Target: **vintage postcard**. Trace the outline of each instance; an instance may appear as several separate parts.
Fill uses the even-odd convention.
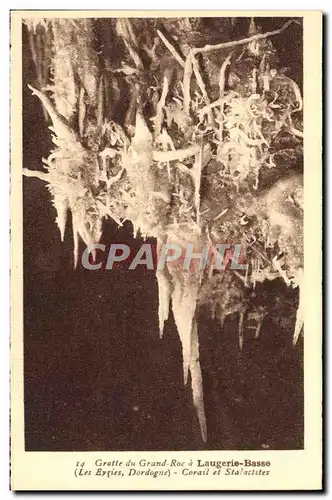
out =
[[[322,150],[322,13],[317,11],[58,11],[11,11],[11,280],[11,489],[16,490],[320,490],[322,486]]]

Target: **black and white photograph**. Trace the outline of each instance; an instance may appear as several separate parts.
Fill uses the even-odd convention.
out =
[[[232,463],[220,474],[269,475],[269,452],[305,450],[305,387],[304,204],[304,42],[303,17],[266,15],[206,16],[121,15],[67,16],[35,11],[34,16],[22,16],[21,28],[22,72],[22,140],[23,334],[24,452],[132,452],[261,451],[253,460]],[[195,460],[195,472],[185,464],[178,475],[210,475],[215,464]],[[163,464],[147,462],[151,474]]]

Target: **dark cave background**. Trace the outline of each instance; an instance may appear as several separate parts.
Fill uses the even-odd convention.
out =
[[[44,183],[35,178],[23,178],[24,256],[24,364],[25,442],[27,451],[188,450],[203,449],[237,450],[248,449],[300,449],[304,447],[303,380],[303,353],[302,338],[296,348],[292,347],[293,312],[288,305],[297,299],[297,292],[287,289],[278,281],[263,286],[256,292],[262,301],[269,301],[272,311],[278,301],[278,322],[267,316],[259,340],[246,340],[242,353],[238,349],[237,332],[237,318],[228,318],[223,329],[202,311],[199,320],[201,363],[204,380],[204,395],[208,429],[208,442],[203,447],[189,388],[183,387],[181,347],[172,316],[167,322],[163,339],[159,340],[157,286],[154,272],[138,268],[132,272],[120,267],[110,271],[86,271],[80,263],[77,269],[73,269],[73,243],[69,219],[64,244],[55,223],[55,211]],[[36,82],[35,68],[31,59],[26,27],[23,27],[23,125],[24,168],[41,169],[41,158],[47,156],[52,145],[41,105],[28,89],[27,84]],[[289,76],[302,86],[302,27],[298,25],[284,36],[273,38],[282,66],[287,67]],[[102,244],[125,243],[135,250],[142,244],[141,238],[133,239],[129,222],[121,228],[111,221],[105,221]],[[259,18],[263,31],[281,28],[286,18]],[[99,41],[106,52],[112,50],[105,20],[100,22]],[[218,19],[205,19],[207,29],[212,33],[218,29]],[[246,34],[249,20],[244,18],[239,24],[239,38]]]

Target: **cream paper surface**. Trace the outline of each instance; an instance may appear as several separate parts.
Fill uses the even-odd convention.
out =
[[[322,260],[321,252],[322,232],[322,94],[322,13],[317,11],[189,11],[145,11],[141,12],[99,11],[12,11],[11,17],[11,255],[11,489],[16,490],[300,490],[320,489],[322,481]],[[261,16],[304,17],[304,163],[305,167],[304,182],[305,203],[304,226],[305,248],[305,302],[304,355],[305,377],[305,449],[297,451],[207,451],[171,452],[26,452],[24,441],[23,345],[22,174],[22,45],[21,34],[22,18],[61,17],[71,18],[102,17],[178,17],[183,16]],[[270,462],[270,466],[263,466],[269,475],[225,475],[225,469],[245,460]],[[155,478],[151,476],[128,476],[128,470],[133,467],[144,470],[148,469],[147,462],[157,462],[166,463],[158,467],[167,473]],[[186,469],[197,470],[197,460],[204,461],[215,461],[208,476],[187,475]],[[96,474],[99,469],[107,472],[104,476]],[[116,475],[106,471],[117,471]],[[228,461],[233,464],[221,464]]]

